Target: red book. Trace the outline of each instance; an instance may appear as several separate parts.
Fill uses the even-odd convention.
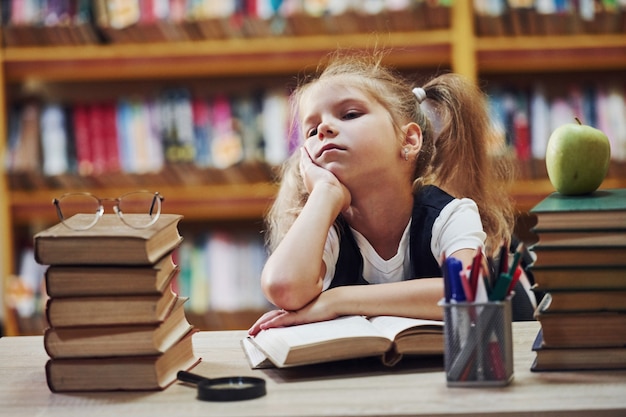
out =
[[[104,131],[103,108],[98,104],[93,104],[88,107],[88,115],[89,137],[91,148],[91,157],[93,168],[93,173],[99,175],[105,172],[106,162],[106,156]]]
[[[84,104],[76,104],[73,109],[73,124],[75,144],[77,167],[78,173],[81,175],[89,175],[93,173],[92,155],[89,124],[89,115],[88,106]]]
[[[119,151],[116,103],[111,101],[112,102],[106,102],[101,104],[103,121],[102,126],[102,136],[104,144],[105,160],[105,172],[118,172],[120,169]]]
[[[531,154],[531,148],[528,115],[522,111],[517,111],[514,117],[513,123],[514,131],[514,138],[517,158],[522,161],[526,161],[530,160]]]

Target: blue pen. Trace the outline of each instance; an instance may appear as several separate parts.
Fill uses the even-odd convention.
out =
[[[466,297],[461,281],[461,273],[463,266],[461,261],[455,258],[446,258],[447,275],[450,286],[450,300],[458,302],[466,301]]]

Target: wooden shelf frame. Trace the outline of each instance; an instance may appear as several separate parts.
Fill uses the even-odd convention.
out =
[[[153,191],[157,191],[166,198],[163,203],[163,212],[180,214],[184,215],[184,220],[195,221],[250,220],[261,219],[269,207],[275,196],[277,189],[275,185],[268,182],[260,182],[251,184],[192,185],[178,186],[170,185],[153,187]],[[9,197],[10,214],[13,226],[26,226],[31,224],[35,218],[38,223],[50,225],[59,221],[51,200],[70,190],[45,189],[28,191],[24,190],[11,191]],[[138,189],[137,187],[121,187],[107,188],[103,190],[88,190],[103,198],[113,198]],[[112,212],[110,208],[105,207],[105,212]]]
[[[626,69],[626,34],[605,35],[533,36],[509,37],[482,37],[476,38],[476,55],[477,63],[481,73],[506,73],[570,71],[575,72],[601,70],[617,70]]]
[[[451,30],[434,30],[423,32],[399,32],[382,35],[358,34],[328,36],[324,35],[289,37],[213,40],[143,44],[5,48],[4,53],[5,78],[7,82],[47,81],[112,80],[178,78],[188,76],[213,77],[293,74],[308,68],[313,69],[322,58],[339,48],[367,49],[377,47],[393,50],[387,57],[388,63],[400,67],[433,67],[450,64]]]

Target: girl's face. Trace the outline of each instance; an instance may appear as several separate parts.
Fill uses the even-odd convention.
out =
[[[346,186],[351,186],[356,181],[372,184],[383,180],[384,172],[396,166],[401,159],[400,144],[389,113],[381,104],[360,88],[349,84],[344,77],[320,81],[309,87],[302,97],[300,108],[302,133],[305,140],[304,145],[314,163],[330,171]]]

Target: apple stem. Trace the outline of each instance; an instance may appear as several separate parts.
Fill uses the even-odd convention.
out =
[[[575,118],[576,122],[580,125],[582,125],[581,121],[576,117]]]

